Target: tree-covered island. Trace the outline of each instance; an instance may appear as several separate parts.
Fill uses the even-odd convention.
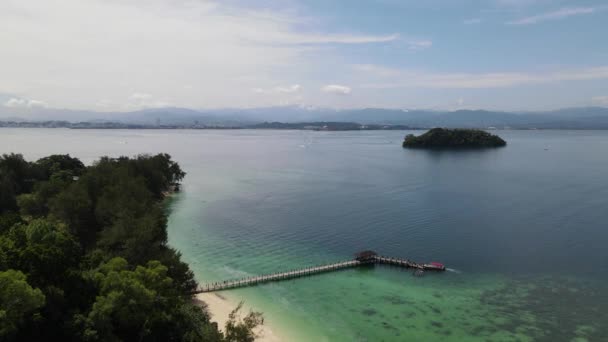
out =
[[[506,145],[506,142],[500,137],[478,129],[456,129],[434,128],[423,134],[418,136],[409,133],[404,139],[403,144],[403,148],[482,148],[501,147]]]
[[[68,155],[53,155],[34,162],[25,161],[20,154],[0,155],[0,341],[254,341],[252,329],[264,320],[259,313],[251,313],[241,320],[236,308],[222,333],[205,308],[193,303],[193,291],[197,286],[193,273],[177,251],[167,245],[167,218],[162,200],[186,175],[168,154],[114,158],[103,157],[88,168],[79,160]]]

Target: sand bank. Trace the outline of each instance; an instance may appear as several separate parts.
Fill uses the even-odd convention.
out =
[[[238,301],[232,299],[218,293],[203,293],[197,295],[196,299],[207,304],[209,312],[212,316],[212,321],[217,322],[220,330],[223,330],[226,322],[231,311],[238,305]],[[273,327],[268,321],[267,317],[265,317],[264,325],[258,328],[256,332],[259,336],[255,341],[268,342],[276,342],[291,341],[283,334],[278,333],[276,327]],[[250,310],[261,311],[251,307],[245,302],[242,310],[242,316],[246,315]]]

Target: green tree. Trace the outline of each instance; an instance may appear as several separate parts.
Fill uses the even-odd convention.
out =
[[[168,274],[174,281],[174,285],[181,294],[188,296],[195,291],[197,287],[197,283],[193,272],[186,263],[181,260],[181,253],[171,248],[167,248],[162,250],[158,256],[159,261],[168,267]]]
[[[127,261],[122,258],[114,258],[101,266],[91,275],[99,288],[99,294],[91,309],[86,316],[77,317],[84,329],[81,336],[85,339],[94,341],[99,340],[111,341],[118,340],[157,340],[161,341],[167,332],[161,327],[169,325],[172,318],[172,311],[180,308],[180,302],[173,294],[172,280],[167,275],[167,268],[157,261],[149,261],[146,267],[138,266],[133,271],[129,270]]]
[[[49,210],[49,205],[50,199],[54,197],[66,189],[73,181],[71,176],[64,176],[64,171],[60,171],[57,173],[52,175],[49,180],[37,182],[34,186],[34,191],[31,193],[26,193],[22,194],[17,197],[17,203],[20,213],[25,217],[35,218],[47,216]]]
[[[43,303],[37,302],[20,317],[19,312],[4,310],[0,316],[2,332],[17,340],[43,340],[51,336],[64,340],[110,341],[116,340],[161,341],[224,341],[224,336],[212,322],[205,307],[194,304],[192,294],[197,285],[193,273],[177,251],[167,246],[166,212],[161,201],[165,192],[175,187],[185,174],[169,155],[161,154],[153,156],[141,155],[134,158],[103,158],[87,168],[79,160],[68,155],[53,155],[29,164],[18,154],[0,156],[0,272],[19,272],[22,276],[10,275],[18,282],[22,280],[33,291],[43,296]],[[233,340],[249,341],[254,334],[246,330],[255,324],[255,316],[235,321],[230,331]],[[2,290],[13,288],[2,283]]]
[[[53,155],[39,159],[35,164],[39,172],[43,175],[44,179],[50,179],[54,174],[59,178],[64,178],[71,179],[74,177],[80,176],[85,170],[85,166],[79,159],[71,157],[68,153],[67,155]]]
[[[146,180],[148,187],[157,198],[161,197],[163,192],[168,190],[172,186],[180,182],[186,174],[184,173],[176,162],[172,161],[170,155],[166,154],[158,154],[154,156],[140,155],[135,159],[130,161],[131,165],[130,166],[135,169],[138,175],[142,175]]]
[[[506,145],[505,141],[499,137],[482,130],[474,129],[458,129],[434,128],[421,135],[417,136],[410,134],[406,135],[402,145],[405,148],[478,148],[501,147]]]
[[[25,218],[41,217],[45,215],[47,210],[46,209],[45,201],[40,199],[35,193],[29,193],[25,194],[21,194],[16,198],[20,213]]]
[[[102,226],[98,245],[120,256],[127,258],[131,263],[142,264],[148,260],[156,258],[167,242],[166,225],[166,217],[164,212],[154,199],[151,192],[146,188],[143,177],[134,178],[124,178],[111,185],[105,187],[97,201],[95,210],[97,223]]]
[[[16,194],[16,185],[12,179],[8,174],[4,173],[0,169],[0,214],[9,211],[13,211],[17,209]]]
[[[49,206],[50,210],[50,216],[65,223],[69,228],[71,233],[78,237],[80,244],[86,249],[94,244],[97,231],[93,211],[93,204],[85,187],[79,183],[73,183],[66,189],[50,200]]]
[[[45,298],[40,290],[32,288],[28,283],[25,276],[22,272],[14,270],[8,270],[0,273],[0,339],[4,340],[15,334],[20,326],[28,319],[32,317],[44,304]]]
[[[7,176],[14,185],[15,194],[26,192],[31,189],[31,185],[33,182],[30,164],[25,160],[21,154],[15,154],[3,154],[0,158],[0,175]]]
[[[254,330],[257,327],[264,323],[263,315],[259,312],[250,311],[245,317],[241,317],[240,311],[242,310],[243,302],[240,302],[236,308],[229,314],[229,319],[226,323],[225,328],[225,341],[230,342],[253,342],[258,337]]]
[[[7,231],[16,224],[21,223],[22,221],[20,216],[18,213],[9,211],[2,214],[0,214],[0,234],[1,234],[6,231]]]
[[[8,268],[14,268],[26,272],[30,281],[37,286],[53,284],[61,284],[65,277],[66,272],[71,268],[77,268],[80,257],[80,247],[71,234],[61,227],[44,219],[39,219],[26,224],[19,224],[10,229],[0,240],[0,253],[4,253],[8,264]]]
[[[32,175],[32,170],[29,163],[23,159],[22,154],[3,154],[0,158],[0,213],[7,211],[13,211],[17,209],[16,196],[22,193],[29,192],[35,180]]]

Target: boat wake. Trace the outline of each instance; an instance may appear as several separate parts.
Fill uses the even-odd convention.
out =
[[[446,271],[457,273],[459,274],[463,272],[460,271],[455,269],[450,268],[446,268]]]

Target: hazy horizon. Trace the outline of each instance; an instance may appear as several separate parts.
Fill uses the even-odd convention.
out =
[[[496,109],[481,107],[471,107],[451,108],[415,107],[393,107],[369,106],[347,107],[312,106],[301,104],[286,104],[284,105],[254,106],[248,106],[238,107],[234,106],[218,107],[188,107],[175,105],[159,106],[143,106],[138,108],[110,110],[75,108],[54,107],[44,106],[8,106],[0,107],[0,115],[5,115],[12,112],[18,114],[39,113],[47,111],[86,112],[105,114],[127,114],[137,112],[156,112],[178,110],[183,110],[197,112],[202,114],[208,112],[252,111],[259,110],[295,109],[313,111],[333,111],[337,112],[365,110],[384,110],[408,112],[444,112],[477,111],[524,114],[530,114],[572,110],[590,108],[608,109],[608,106],[599,105],[557,107],[552,107],[544,109],[520,109],[516,110],[502,109]],[[3,94],[0,94],[0,101],[7,96]],[[16,99],[18,98],[10,96],[9,99]]]
[[[506,109],[482,107],[472,107],[464,106],[457,108],[415,107],[366,106],[365,105],[350,107],[317,106],[301,104],[282,104],[263,106],[248,106],[200,107],[191,107],[167,104],[162,106],[144,106],[127,109],[125,108],[113,110],[110,109],[51,107],[47,105],[41,106],[34,105],[26,106],[19,106],[13,105],[0,107],[0,115],[12,112],[17,113],[34,113],[48,111],[93,112],[103,114],[118,114],[122,113],[126,114],[136,112],[147,111],[151,112],[169,110],[185,110],[203,113],[208,112],[241,111],[272,109],[297,109],[313,111],[334,111],[338,112],[342,111],[365,110],[385,110],[409,112],[417,111],[438,112],[479,111],[512,113],[525,114],[552,112],[576,109],[595,108],[608,109],[608,105],[595,104],[576,106],[564,106],[548,107],[544,109],[533,108],[513,109]],[[17,100],[22,99],[17,97],[5,94],[0,94],[0,101],[5,103],[10,100]]]

